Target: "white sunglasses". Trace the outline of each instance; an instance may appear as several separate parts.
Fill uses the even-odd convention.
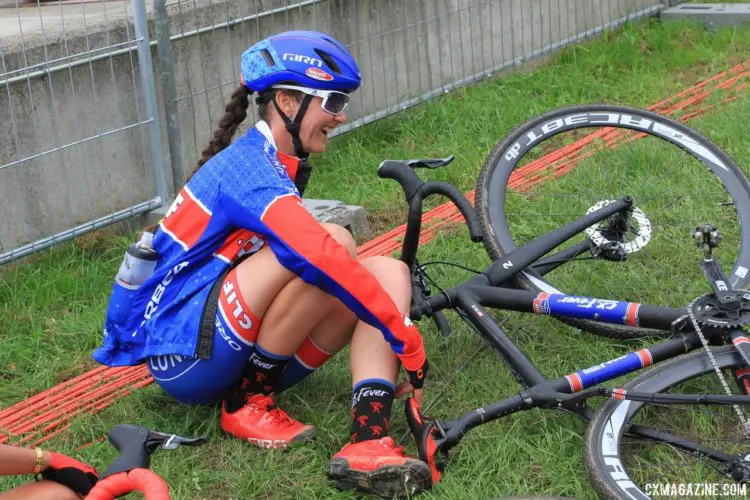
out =
[[[295,86],[291,85],[278,84],[270,87],[276,89],[281,89],[296,90],[311,96],[324,98],[321,105],[323,110],[332,115],[336,116],[344,112],[348,105],[349,99],[349,95],[343,92],[331,90],[321,90]]]

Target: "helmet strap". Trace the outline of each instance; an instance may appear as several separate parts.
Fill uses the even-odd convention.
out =
[[[299,133],[300,126],[305,113],[312,99],[311,95],[305,95],[300,105],[300,107],[293,121],[282,111],[276,100],[274,95],[272,99],[277,112],[284,122],[287,131],[291,135],[295,151],[295,155],[299,158],[299,163],[294,182],[301,197],[302,196],[310,177],[312,168],[309,164],[307,160],[309,153],[305,152],[303,148]]]
[[[297,171],[295,176],[294,183],[299,193],[300,197],[302,197],[309,180],[312,170],[312,166],[308,163],[307,158],[300,158],[298,166]]]
[[[292,137],[293,144],[295,149],[295,154],[298,158],[303,159],[307,158],[310,155],[303,150],[301,141],[299,134],[300,126],[305,113],[312,99],[311,95],[305,95],[302,101],[299,109],[293,121],[282,111],[275,98],[272,99],[275,107],[278,113],[284,122],[286,129]]]

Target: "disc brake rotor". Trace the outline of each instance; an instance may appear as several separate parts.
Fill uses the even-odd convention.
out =
[[[629,215],[627,231],[622,234],[623,240],[619,241],[610,239],[604,234],[609,228],[605,220],[597,224],[586,229],[585,233],[597,247],[602,248],[610,247],[613,245],[619,245],[625,253],[633,253],[642,249],[647,245],[651,238],[652,232],[652,227],[650,222],[646,215],[641,209],[634,207]],[[588,209],[587,214],[591,213],[614,202],[616,200],[602,200]]]

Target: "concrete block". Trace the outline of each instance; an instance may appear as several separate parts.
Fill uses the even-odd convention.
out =
[[[371,239],[371,231],[364,207],[346,205],[342,201],[334,200],[303,199],[305,206],[317,221],[341,225],[351,232],[357,242],[362,242]],[[135,232],[148,226],[157,224],[164,216],[172,203],[168,203],[161,207],[146,213],[137,218],[130,221],[124,225],[124,231]]]
[[[129,221],[133,221],[126,226],[129,229],[133,229],[133,223],[135,224],[134,231],[138,231],[146,227],[158,224],[165,216],[171,205],[172,201],[148,212],[146,212],[135,218]]]
[[[346,205],[342,201],[334,200],[303,199],[305,206],[315,219],[321,222],[326,222],[341,225],[351,232],[356,241],[361,242],[371,239],[371,232],[365,209],[358,206]]]
[[[750,3],[738,4],[702,4],[695,3],[691,4],[682,4],[666,9],[661,12],[661,17],[665,20],[687,20],[705,24],[711,28],[718,28],[726,26],[738,26],[750,22]]]

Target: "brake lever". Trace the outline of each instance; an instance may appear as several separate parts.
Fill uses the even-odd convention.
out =
[[[412,320],[417,321],[421,320],[425,312],[426,301],[425,298],[431,294],[430,286],[425,278],[423,270],[420,268],[418,260],[415,259],[414,267],[411,275],[412,295],[412,302],[409,316]]]
[[[149,430],[148,437],[144,446],[149,453],[152,453],[159,448],[166,450],[173,450],[178,448],[182,445],[189,446],[199,446],[206,442],[206,438],[202,436],[195,438],[188,438],[180,436],[176,434],[166,434],[162,432],[150,431]]]
[[[203,443],[207,440],[203,437],[191,439],[178,436],[149,430],[144,427],[125,424],[119,424],[109,431],[107,435],[110,442],[118,451],[118,456],[99,478],[103,479],[118,473],[140,468],[149,468],[150,462],[150,455],[159,448],[171,450],[176,448],[181,444],[195,446]]]
[[[406,400],[405,409],[407,422],[411,432],[416,441],[419,459],[426,463],[430,467],[431,473],[431,485],[434,486],[440,481],[441,475],[444,468],[443,464],[438,462],[437,457],[437,453],[441,451],[438,441],[436,437],[440,438],[439,434],[441,430],[437,425],[437,421],[428,418],[422,415],[420,405],[411,397]]]
[[[406,163],[409,167],[414,168],[421,168],[436,169],[441,167],[446,166],[452,162],[455,158],[454,154],[444,158],[430,159],[418,159],[408,160]]]
[[[149,453],[152,453],[159,448],[167,450],[173,450],[177,448],[181,445],[190,446],[200,446],[206,442],[206,438],[202,436],[195,438],[187,438],[174,434],[169,434],[153,431],[149,431],[147,439],[144,446]]]
[[[413,305],[410,317],[415,320],[421,319],[426,311],[427,302],[426,300],[431,294],[432,290],[418,261],[416,261],[415,269],[412,278],[412,289]],[[452,332],[449,324],[442,311],[433,312],[429,312],[429,316],[431,316],[443,337],[449,337]]]

